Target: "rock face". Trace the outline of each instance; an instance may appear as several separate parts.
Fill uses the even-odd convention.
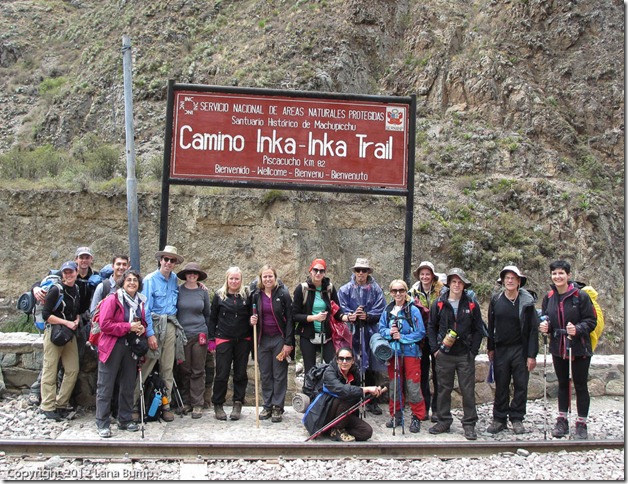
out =
[[[598,352],[623,351],[624,275],[624,83],[623,70],[624,6],[619,0],[579,2],[473,0],[468,2],[327,0],[323,1],[251,0],[202,2],[156,0],[149,3],[106,0],[0,2],[0,119],[0,211],[1,244],[0,297],[11,303],[25,287],[72,255],[76,245],[94,245],[99,268],[116,250],[128,250],[122,179],[96,191],[77,169],[102,143],[114,148],[120,162],[114,171],[124,175],[124,103],[120,48],[123,34],[132,41],[135,138],[140,181],[160,176],[168,79],[182,83],[383,95],[417,95],[417,114],[413,262],[432,260],[441,272],[455,265],[467,270],[484,305],[502,266],[516,263],[528,276],[529,286],[542,297],[549,285],[548,262],[561,257],[571,261],[576,279],[594,284],[608,319]],[[251,280],[263,262],[272,262],[292,288],[303,278],[312,256],[328,258],[334,282],[345,282],[355,257],[370,257],[383,287],[401,274],[405,206],[399,198],[266,192],[174,187],[170,212],[169,241],[209,270],[212,288],[220,285],[226,267],[238,263]],[[55,186],[76,186],[70,191],[33,191],[25,181],[14,182],[21,154],[48,147],[66,154],[72,163],[51,182]],[[158,241],[160,198],[148,182],[140,191],[140,235],[143,273],[151,270]]]

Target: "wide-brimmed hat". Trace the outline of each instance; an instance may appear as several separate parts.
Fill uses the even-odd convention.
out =
[[[427,261],[422,261],[417,268],[413,273],[413,274],[418,281],[419,279],[419,274],[421,269],[426,268],[430,269],[434,278],[437,278],[434,265],[431,262]]]
[[[512,265],[507,265],[501,270],[500,275],[500,282],[503,283],[504,277],[506,272],[511,272],[515,274],[520,280],[520,284],[519,287],[523,287],[526,283],[527,281],[527,277],[521,273],[521,272],[516,266]]]
[[[194,262],[190,262],[186,264],[183,270],[182,270],[177,273],[177,277],[182,280],[186,280],[186,275],[189,273],[197,273],[199,276],[197,281],[202,281],[207,278],[207,274],[201,269],[199,264]]]
[[[369,264],[369,263],[368,259],[364,258],[357,258],[355,263],[353,267],[350,269],[354,270],[357,268],[362,268],[367,269],[370,274],[373,271]]]
[[[155,253],[156,260],[160,260],[162,256],[167,256],[171,257],[176,258],[178,264],[182,263],[184,260],[183,256],[179,255],[176,246],[166,245],[163,250]]]
[[[471,286],[471,282],[469,280],[466,276],[465,272],[460,268],[451,268],[447,273],[447,281],[446,285],[449,286],[451,277],[456,276],[460,278],[463,282],[465,285],[465,289]]]

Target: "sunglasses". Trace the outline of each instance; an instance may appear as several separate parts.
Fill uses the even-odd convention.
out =
[[[406,290],[404,289],[391,289],[390,292],[392,294],[401,294],[406,293]]]
[[[368,273],[369,271],[368,269],[362,268],[357,268],[353,270],[355,271],[353,272],[358,273]]]
[[[177,262],[177,258],[165,257],[166,256],[162,257],[162,260],[166,262],[175,263]]]
[[[343,357],[339,356],[338,358],[337,356],[337,361],[344,362],[349,362],[353,361],[353,357]]]
[[[324,269],[320,269],[314,268],[311,270],[315,273],[324,273],[327,271]]]

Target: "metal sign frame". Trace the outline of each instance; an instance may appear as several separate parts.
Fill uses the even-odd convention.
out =
[[[414,190],[416,111],[416,95],[405,97],[347,94],[250,88],[187,84],[177,84],[173,79],[168,82],[168,91],[163,164],[159,246],[162,250],[167,242],[168,231],[169,195],[171,185],[216,186],[238,188],[254,188],[328,192],[340,192],[376,195],[402,196],[406,198],[404,252],[404,279],[410,283],[411,266]],[[207,176],[203,178],[171,176],[175,119],[175,96],[180,91],[204,93],[235,94],[250,96],[276,97],[284,99],[291,98],[298,100],[323,100],[365,103],[407,105],[407,145],[405,149],[407,160],[406,186],[402,188],[332,184],[318,184],[314,181],[303,183],[257,181],[253,180],[213,179]]]

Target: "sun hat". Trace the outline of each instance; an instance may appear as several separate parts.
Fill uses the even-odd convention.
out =
[[[437,279],[437,278],[434,265],[431,262],[427,261],[422,261],[417,268],[413,273],[413,274],[418,281],[419,278],[419,274],[421,269],[426,268],[430,269],[434,278]]]
[[[156,260],[160,260],[162,256],[167,256],[171,257],[176,258],[178,264],[182,263],[185,259],[180,255],[179,255],[176,246],[166,245],[163,250],[155,253]]]
[[[177,273],[177,277],[182,280],[186,280],[187,273],[197,273],[199,276],[197,281],[204,281],[207,277],[207,273],[202,270],[201,269],[199,264],[195,262],[190,262],[186,264],[183,270],[182,270]]]
[[[350,269],[354,270],[357,268],[362,268],[367,269],[370,274],[373,271],[369,264],[369,263],[368,259],[364,258],[357,258],[355,263],[353,267]]]
[[[501,270],[499,278],[500,278],[500,282],[503,283],[504,277],[506,272],[511,272],[515,274],[520,280],[520,284],[519,287],[523,287],[526,283],[527,281],[527,277],[521,273],[521,272],[516,266],[512,265],[507,265]]]
[[[450,278],[454,276],[458,277],[462,280],[465,285],[465,289],[471,286],[471,282],[467,278],[465,272],[460,268],[451,268],[447,273],[447,284],[446,284],[449,288],[450,282]]]

